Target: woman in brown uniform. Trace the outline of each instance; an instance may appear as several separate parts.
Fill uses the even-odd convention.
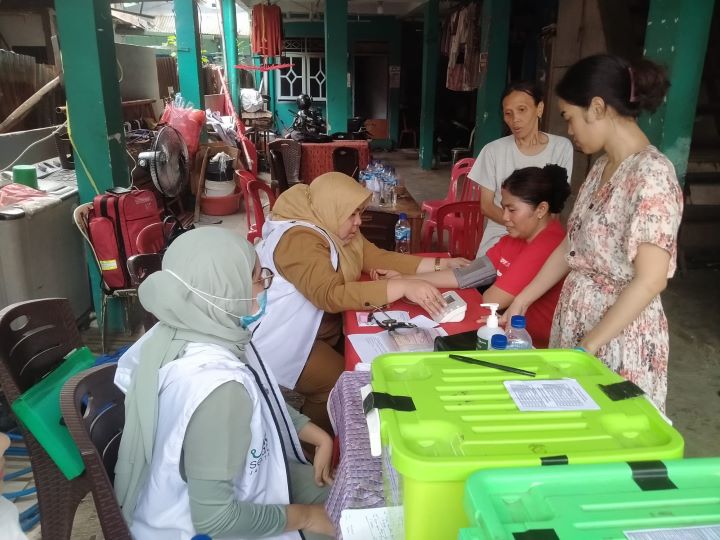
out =
[[[263,228],[263,240],[257,247],[261,265],[274,273],[275,278],[268,292],[267,315],[253,329],[253,343],[281,385],[295,390],[306,398],[302,412],[323,428],[330,430],[326,407],[327,397],[343,369],[341,312],[348,310],[372,309],[405,297],[432,313],[442,308],[444,302],[438,290],[427,282],[416,280],[360,281],[361,273],[377,268],[385,268],[408,274],[458,267],[467,264],[466,259],[438,259],[399,254],[379,249],[360,234],[361,216],[372,193],[344,174],[334,172],[321,175],[309,185],[296,185],[282,194],[277,200],[270,217]]]

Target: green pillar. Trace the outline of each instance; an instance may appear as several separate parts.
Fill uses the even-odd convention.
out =
[[[424,10],[423,60],[422,69],[422,84],[420,130],[419,153],[420,167],[426,170],[432,168],[433,156],[436,94],[437,86],[439,54],[439,0],[428,0]]]
[[[324,32],[325,44],[326,80],[326,114],[328,133],[341,132],[347,131],[347,123],[349,104],[347,85],[347,69],[348,55],[347,0],[334,0],[325,4]]]
[[[511,2],[507,0],[484,0],[482,7],[481,30],[481,64],[486,61],[486,70],[482,78],[484,80],[478,90],[477,95],[474,149],[474,155],[477,155],[484,145],[502,135],[502,119],[500,99],[507,82],[507,66]]]
[[[129,174],[126,160],[125,145],[113,28],[110,5],[106,0],[75,0],[57,2],[56,9],[58,37],[62,56],[69,125],[75,148],[76,171],[81,202],[89,202],[97,195],[114,186],[128,186]],[[94,300],[98,317],[101,305],[100,278],[93,256],[86,250]],[[117,329],[122,326],[120,310],[110,305],[110,329]],[[133,76],[126,72],[124,76]]]
[[[225,51],[225,60],[226,78],[228,82],[228,88],[235,111],[239,115],[240,111],[239,106],[238,79],[237,70],[235,66],[237,63],[237,24],[235,2],[234,0],[221,0],[222,6],[223,32]]]
[[[174,0],[175,19],[176,23],[177,57],[178,71],[180,90],[184,98],[192,103],[195,108],[204,110],[204,96],[203,81],[201,77],[201,54],[197,6],[195,0]]]
[[[650,4],[645,41],[645,56],[650,59],[666,66],[671,85],[664,104],[652,115],[643,114],[640,119],[640,125],[653,144],[666,154],[675,166],[678,179],[683,185],[687,167],[698,95],[713,13],[714,0],[695,0],[691,2],[680,0],[651,0]]]

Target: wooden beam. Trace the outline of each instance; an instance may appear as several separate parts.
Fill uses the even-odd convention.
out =
[[[60,77],[58,76],[47,83],[37,91],[13,111],[0,125],[0,133],[4,133],[9,131],[16,124],[28,113],[29,113],[36,104],[47,94],[60,85]]]

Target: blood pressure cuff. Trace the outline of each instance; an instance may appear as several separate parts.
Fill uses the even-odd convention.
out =
[[[458,282],[459,287],[463,289],[477,287],[489,286],[497,279],[497,273],[495,267],[486,255],[473,261],[467,267],[453,269],[453,272]]]

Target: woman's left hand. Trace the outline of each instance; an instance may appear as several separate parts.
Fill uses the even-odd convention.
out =
[[[334,479],[333,477],[331,465],[333,450],[333,442],[328,434],[323,442],[316,446],[313,465],[315,481],[318,486],[332,485]]]
[[[461,268],[469,265],[472,262],[462,257],[457,257],[455,258],[441,259],[440,265],[445,269],[450,269]]]

